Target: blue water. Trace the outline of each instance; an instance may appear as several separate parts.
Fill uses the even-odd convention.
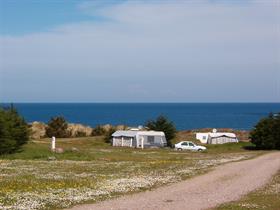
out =
[[[99,124],[111,124],[115,125],[122,124],[133,126],[143,125],[148,119],[153,119],[162,114],[166,116],[175,123],[178,130],[202,128],[229,128],[247,130],[251,129],[261,118],[266,116],[271,112],[280,112],[280,103],[19,103],[14,105],[23,116],[27,122],[37,121],[48,122],[51,117],[59,115],[65,117],[69,122],[87,124],[85,125],[95,126]]]

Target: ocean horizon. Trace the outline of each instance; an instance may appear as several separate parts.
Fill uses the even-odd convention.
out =
[[[13,103],[14,106],[25,119],[29,123],[36,121],[47,123],[51,117],[60,116],[64,116],[69,123],[79,123],[93,127],[105,124],[135,126],[144,125],[147,120],[154,119],[160,115],[168,117],[175,125],[178,130],[185,130],[205,128],[229,128],[239,130],[250,130],[261,118],[265,117],[270,113],[275,113],[280,112],[280,103]],[[8,106],[10,103],[1,103],[2,106]]]

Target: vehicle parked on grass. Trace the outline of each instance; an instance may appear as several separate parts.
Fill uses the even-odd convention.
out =
[[[183,141],[181,142],[180,142],[176,144],[175,145],[175,149],[178,150],[185,150],[198,151],[202,151],[207,149],[206,147],[197,145],[190,141]]]

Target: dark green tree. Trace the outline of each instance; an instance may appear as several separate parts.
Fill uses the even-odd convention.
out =
[[[97,125],[92,131],[92,136],[102,136],[102,135],[106,134],[106,131],[101,125]]]
[[[280,113],[276,114],[271,114],[267,117],[263,119],[261,119],[250,133],[250,138],[252,143],[256,145],[256,148],[261,149],[280,149]]]
[[[65,138],[70,136],[70,134],[67,129],[68,128],[68,124],[64,117],[60,116],[56,117],[54,117],[48,122],[46,130],[46,134],[48,137],[52,137],[54,136],[58,138]]]
[[[21,148],[23,144],[27,143],[29,136],[29,131],[28,126],[24,119],[18,113],[15,108],[11,105],[9,108],[0,108],[0,154],[9,153],[15,152],[16,151]]]
[[[112,138],[112,134],[116,131],[116,128],[112,127],[110,127],[109,130],[108,129],[105,133],[105,137],[104,138],[106,143],[111,143]]]
[[[146,122],[145,126],[149,128],[151,130],[159,131],[163,131],[165,134],[167,142],[167,146],[172,146],[171,140],[176,136],[176,128],[172,121],[171,121],[167,118],[163,116],[159,116],[156,120],[150,120]]]

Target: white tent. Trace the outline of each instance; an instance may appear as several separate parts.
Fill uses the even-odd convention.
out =
[[[164,132],[158,131],[145,131],[129,130],[127,131],[123,130],[119,130],[112,134],[112,145],[115,146],[134,147],[138,148],[151,147],[163,147],[167,144]]]

